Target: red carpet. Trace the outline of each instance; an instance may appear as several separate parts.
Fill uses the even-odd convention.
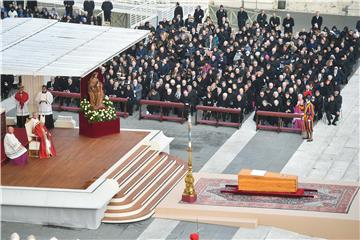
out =
[[[312,192],[315,196],[315,198],[288,198],[274,197],[254,196],[229,194],[221,193],[220,190],[224,188],[226,184],[237,184],[236,180],[216,179],[212,179],[201,178],[197,182],[195,187],[198,195],[197,200],[194,204],[205,205],[240,207],[267,208],[274,209],[300,210],[305,211],[327,212],[338,213],[347,213],[351,205],[351,203],[359,188],[355,186],[348,186],[324,184],[300,183],[299,187],[310,189],[317,189],[319,192]]]

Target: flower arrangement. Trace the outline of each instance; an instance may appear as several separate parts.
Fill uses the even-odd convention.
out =
[[[113,105],[108,96],[105,96],[103,102],[105,108],[97,109],[93,109],[93,108],[88,100],[84,98],[80,103],[80,108],[89,122],[100,122],[114,120],[117,118],[116,111]]]

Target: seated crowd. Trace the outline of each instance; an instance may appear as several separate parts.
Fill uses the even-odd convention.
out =
[[[132,108],[141,99],[181,102],[190,105],[192,110],[197,104],[240,109],[244,115],[254,110],[285,112],[301,112],[304,104],[304,95],[311,95],[315,107],[316,119],[321,119],[325,111],[328,121],[335,124],[340,114],[341,102],[340,90],[342,85],[346,84],[359,55],[359,33],[346,27],[341,31],[334,26],[330,29],[321,27],[321,22],[313,23],[309,31],[303,30],[293,34],[294,19],[288,14],[284,20],[285,33],[280,30],[280,21],[267,22],[266,14],[262,11],[258,20],[244,25],[237,31],[233,31],[224,14],[218,14],[218,25],[214,24],[208,16],[202,24],[202,16],[196,13],[183,21],[180,14],[175,16],[171,21],[163,20],[155,29],[148,23],[138,28],[152,31],[148,38],[102,66],[102,70],[105,77],[106,94],[119,97],[128,97]],[[222,114],[223,120],[231,119],[230,115]],[[203,118],[210,118],[212,114],[206,113]],[[150,114],[154,111],[153,107],[148,109]],[[292,19],[289,26],[285,20]]]
[[[309,31],[303,29],[299,32],[293,32],[294,20],[288,13],[280,26],[280,18],[275,14],[268,20],[265,12],[261,11],[255,21],[251,22],[243,8],[238,13],[238,31],[234,31],[228,22],[226,10],[221,6],[217,13],[217,25],[209,16],[203,21],[204,11],[199,7],[184,20],[181,6],[177,4],[174,14],[174,18],[170,21],[164,19],[155,28],[148,22],[137,28],[151,31],[148,38],[101,66],[104,77],[106,94],[115,97],[129,98],[127,111],[132,114],[134,107],[138,108],[140,99],[180,102],[189,105],[192,113],[197,105],[212,106],[241,109],[242,116],[256,110],[294,113],[303,111],[305,95],[311,95],[317,121],[325,115],[330,123],[336,124],[340,114],[342,100],[340,93],[341,86],[347,83],[359,56],[360,32],[345,27],[341,30],[334,26],[330,29],[322,26],[322,18],[318,13],[313,17]],[[72,78],[65,77],[52,80],[54,90],[77,92],[79,87],[73,87]],[[220,114],[223,120],[238,121],[229,114]],[[159,110],[150,106],[146,109],[150,115]],[[215,116],[207,111],[202,117],[208,119]],[[172,114],[172,109],[166,109],[163,114]],[[271,125],[277,122],[266,119]],[[119,103],[118,107],[124,110],[124,106]]]

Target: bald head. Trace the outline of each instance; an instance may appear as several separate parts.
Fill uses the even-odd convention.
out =
[[[9,131],[7,132],[11,134],[14,133],[14,128],[10,126],[9,126],[7,130]]]

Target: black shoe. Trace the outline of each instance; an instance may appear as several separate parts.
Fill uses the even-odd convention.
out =
[[[337,126],[336,122],[333,122],[332,125]]]
[[[331,122],[328,122],[328,125],[331,125]]]

